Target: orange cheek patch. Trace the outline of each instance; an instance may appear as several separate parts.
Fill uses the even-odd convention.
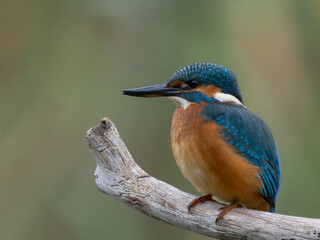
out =
[[[175,81],[174,82],[170,84],[170,88],[171,87],[175,88],[180,87],[181,83],[181,81],[177,80]]]
[[[195,90],[203,93],[207,96],[211,97],[215,97],[214,96],[216,93],[221,91],[221,89],[212,85],[207,85],[209,86],[202,86],[195,89]]]

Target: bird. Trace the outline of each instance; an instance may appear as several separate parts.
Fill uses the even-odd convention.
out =
[[[204,195],[193,200],[187,207],[189,211],[198,204],[208,201],[215,201],[227,203],[224,207],[220,208],[215,223],[218,224],[228,212],[237,207],[243,207],[260,211],[275,212],[276,200],[280,185],[280,159],[277,146],[275,142],[270,129],[262,119],[250,111],[244,104],[236,76],[229,70],[221,65],[210,63],[196,63],[184,67],[172,75],[167,83],[152,86],[123,90],[123,94],[138,97],[165,97],[175,102],[177,107],[173,115],[171,129],[171,142],[173,154],[177,164],[185,178],[190,181],[197,190]]]

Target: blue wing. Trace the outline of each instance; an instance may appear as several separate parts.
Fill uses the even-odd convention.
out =
[[[260,167],[260,176],[264,186],[261,192],[262,197],[270,204],[270,211],[274,212],[277,193],[280,185],[280,161],[277,148],[270,130],[266,124],[257,116],[244,107],[239,105],[228,103],[224,103],[217,101],[213,101],[205,106],[201,115],[206,121],[210,121],[214,120],[218,125],[222,126],[221,130],[220,130],[226,141],[238,149],[240,154],[254,165]]]

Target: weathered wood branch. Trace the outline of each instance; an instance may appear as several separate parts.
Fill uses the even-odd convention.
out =
[[[320,219],[314,219],[275,214],[239,208],[233,210],[225,216],[223,220],[216,226],[215,219],[218,213],[218,209],[223,206],[212,202],[201,204],[192,209],[191,213],[187,212],[187,204],[193,200],[195,196],[181,191],[176,188],[149,175],[135,163],[118,133],[113,123],[107,118],[101,121],[99,125],[90,129],[87,134],[90,150],[98,164],[95,173],[95,180],[99,190],[109,195],[113,196],[120,201],[150,216],[176,226],[201,234],[221,239],[286,239],[290,240],[307,239],[320,239]]]

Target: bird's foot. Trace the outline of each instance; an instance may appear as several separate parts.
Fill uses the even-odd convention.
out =
[[[238,201],[235,201],[230,204],[231,205],[227,205],[225,206],[220,208],[219,211],[221,211],[215,221],[216,225],[218,224],[221,219],[223,219],[224,216],[233,209],[237,207],[243,207],[238,203],[236,202]]]
[[[198,203],[202,203],[207,201],[211,201],[216,202],[212,197],[212,195],[208,194],[207,195],[199,197],[195,199],[191,202],[190,203],[188,206],[188,210],[190,213],[191,209],[192,208],[198,204]]]

